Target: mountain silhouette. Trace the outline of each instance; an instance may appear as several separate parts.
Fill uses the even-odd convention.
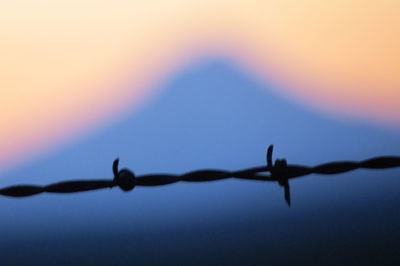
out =
[[[269,144],[273,143],[279,151],[290,160],[301,160],[300,163],[313,163],[336,159],[332,154],[339,154],[350,159],[357,159],[391,153],[396,154],[400,145],[396,140],[399,134],[364,124],[360,122],[335,119],[330,114],[321,114],[295,102],[288,97],[277,95],[278,88],[259,83],[234,66],[222,60],[212,60],[196,64],[168,82],[158,95],[143,108],[116,120],[100,130],[87,135],[73,145],[53,153],[31,165],[6,175],[23,177],[22,172],[40,168],[53,167],[67,171],[83,164],[90,173],[95,173],[100,163],[108,164],[116,157],[121,157],[122,163],[140,172],[146,173],[150,171],[170,171],[203,167],[238,167],[253,163],[262,161],[262,155]],[[234,160],[234,164],[222,163]]]
[[[26,252],[64,254],[62,241],[70,243],[85,236],[79,256],[85,261],[91,261],[91,256],[105,257],[96,251],[95,247],[106,250],[106,246],[96,239],[122,244],[122,240],[139,253],[125,253],[135,262],[146,261],[149,250],[167,246],[176,236],[180,249],[195,257],[197,248],[205,250],[206,255],[199,262],[207,263],[215,254],[210,245],[214,243],[222,258],[228,259],[232,251],[249,255],[253,260],[240,259],[235,262],[254,262],[268,255],[272,261],[280,259],[265,251],[269,247],[285,249],[292,246],[306,246],[306,237],[314,241],[310,249],[326,252],[329,246],[318,245],[321,235],[334,240],[339,251],[342,238],[352,232],[350,225],[360,224],[360,217],[369,217],[372,221],[358,228],[368,230],[378,237],[384,223],[388,231],[397,227],[399,217],[384,218],[395,212],[398,202],[398,170],[388,170],[383,173],[359,171],[334,178],[311,177],[294,182],[296,205],[289,213],[282,199],[281,188],[275,184],[230,180],[199,184],[181,184],[158,188],[137,188],[128,194],[115,189],[63,196],[43,195],[21,200],[0,200],[3,217],[11,217],[0,222],[0,227],[9,234],[0,240],[0,248],[7,251],[39,237],[45,244],[58,235],[58,244],[35,248],[21,247]],[[165,83],[159,94],[139,110],[126,114],[98,130],[87,134],[79,140],[31,163],[0,176],[0,187],[17,183],[45,184],[63,180],[112,178],[111,163],[118,156],[122,167],[128,167],[137,174],[160,173],[181,173],[195,169],[212,168],[233,170],[265,164],[265,151],[269,144],[275,144],[275,158],[286,158],[288,162],[309,165],[338,160],[356,160],[390,154],[397,155],[400,147],[399,134],[354,120],[339,118],[307,108],[290,97],[278,94],[279,88],[258,82],[250,75],[221,58],[197,62]],[[175,260],[166,253],[174,249],[170,246],[160,253],[167,261],[184,262],[185,256]],[[361,245],[366,236],[357,233],[349,243]],[[398,238],[391,237],[386,243],[399,244]],[[360,249],[351,255],[362,257],[364,249]],[[121,255],[119,251],[110,247],[108,253]],[[379,216],[385,221],[381,224],[371,216]],[[298,249],[293,258],[300,258],[302,249]],[[322,224],[331,227],[333,231],[325,232]],[[297,240],[291,239],[290,234],[297,236]],[[173,256],[177,256],[182,252],[175,252]],[[14,217],[24,217],[23,221]],[[339,212],[343,218],[336,217]],[[239,240],[232,238],[236,234]]]

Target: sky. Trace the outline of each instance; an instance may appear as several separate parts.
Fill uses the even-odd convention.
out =
[[[331,161],[358,160],[387,155],[399,155],[400,60],[398,3],[394,1],[337,1],[330,3],[315,1],[249,1],[245,4],[233,1],[203,1],[199,4],[182,1],[148,1],[144,3],[97,1],[1,1],[0,18],[1,63],[0,118],[0,187],[18,184],[46,184],[68,180],[112,178],[111,163],[119,156],[121,167],[128,167],[138,175],[154,173],[179,173],[206,168],[234,170],[265,165],[266,147],[275,144],[274,158],[287,158],[289,164],[314,165]],[[70,195],[43,194],[21,199],[2,197],[0,204],[3,218],[0,222],[0,255],[6,265],[25,265],[38,262],[42,265],[111,264],[122,265],[137,264],[260,265],[290,265],[301,262],[308,265],[368,264],[390,265],[400,260],[396,249],[399,245],[399,169],[376,171],[361,170],[334,176],[311,175],[291,182],[293,205],[288,209],[279,184],[233,180],[194,184],[182,183],[156,188],[136,188],[127,194],[116,188]]]
[[[277,85],[278,91],[320,111],[363,119],[375,123],[393,127],[399,125],[399,83],[400,56],[397,48],[400,44],[400,19],[397,11],[400,7],[398,1],[336,1],[329,3],[314,0],[292,1],[251,1],[211,0],[198,3],[179,0],[134,2],[128,1],[60,0],[54,1],[19,0],[15,1],[1,1],[0,16],[1,65],[0,104],[3,109],[0,118],[3,128],[0,134],[0,168],[3,169],[29,158],[64,141],[78,136],[117,118],[156,94],[156,88],[163,88],[163,83],[197,59],[206,56],[224,56],[242,66],[244,70],[268,84],[272,82]]]

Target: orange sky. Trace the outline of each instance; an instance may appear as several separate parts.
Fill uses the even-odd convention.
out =
[[[400,124],[400,21],[400,2],[395,0],[370,1],[352,0],[323,1],[311,0],[284,1],[252,0],[247,1],[223,0],[188,1],[180,0],[117,1],[85,0],[0,0],[0,88],[0,124],[0,168],[29,157],[65,139],[97,125],[121,112],[147,95],[160,83],[195,58],[210,54],[227,56],[263,80],[277,84],[282,93],[320,110],[363,118],[376,123]]]

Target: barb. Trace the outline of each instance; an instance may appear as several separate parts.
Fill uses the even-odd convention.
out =
[[[277,159],[274,164],[272,156],[273,152],[273,145],[269,145],[267,152],[266,160],[267,166],[256,167],[237,171],[211,170],[199,170],[186,173],[181,175],[165,174],[156,174],[137,176],[128,169],[119,170],[119,159],[114,160],[112,167],[114,178],[111,180],[85,180],[61,182],[45,186],[25,185],[19,185],[7,187],[0,190],[0,195],[15,197],[24,197],[31,196],[45,192],[50,193],[71,193],[88,191],[106,188],[118,187],[124,191],[131,191],[137,186],[161,186],[181,182],[202,182],[213,181],[231,178],[250,180],[276,182],[284,188],[284,199],[290,208],[291,202],[291,198],[289,180],[294,178],[303,177],[312,174],[322,174],[327,175],[338,174],[362,168],[369,169],[382,169],[400,167],[400,157],[390,156],[373,158],[359,162],[347,161],[326,163],[312,167],[296,165],[288,165],[285,159]]]

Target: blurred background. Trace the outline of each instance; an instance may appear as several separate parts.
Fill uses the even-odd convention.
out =
[[[197,3],[181,0],[135,1],[55,0],[0,1],[0,124],[0,187],[18,184],[47,184],[68,180],[112,178],[111,163],[116,158],[138,175],[154,173],[179,173],[206,168],[233,170],[265,165],[266,147],[275,144],[274,158],[286,158],[289,164],[314,165],[331,161],[360,160],[383,155],[400,155],[400,51],[400,5],[395,1],[255,1],[211,0]],[[335,176],[312,175],[292,181],[292,207],[288,208],[284,201],[282,188],[273,183],[227,180],[204,183],[183,183],[153,188],[139,187],[127,193],[116,188],[68,195],[44,194],[26,198],[0,198],[0,252],[2,265],[129,265],[133,264],[200,265],[294,265],[397,265],[400,260],[399,169],[373,171],[359,170]]]

